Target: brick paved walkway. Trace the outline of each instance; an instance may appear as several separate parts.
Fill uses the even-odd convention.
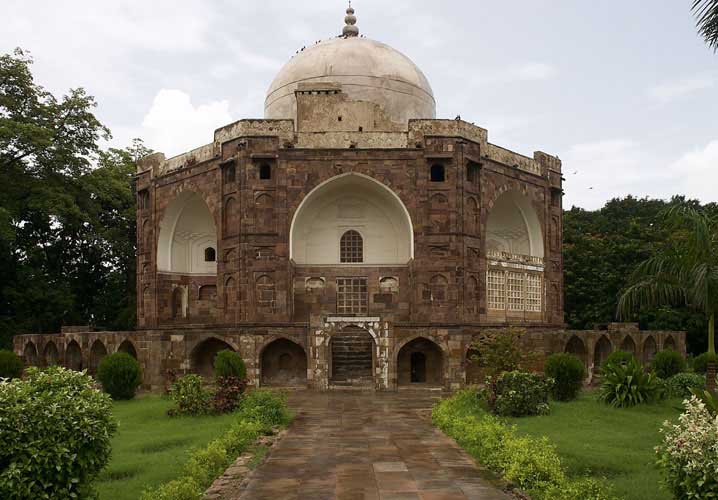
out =
[[[428,411],[437,397],[419,392],[384,393],[362,392],[334,392],[322,393],[303,391],[290,394],[290,405],[298,414],[286,435],[263,464],[255,470],[241,496],[241,500],[327,499],[350,500],[397,500],[401,499],[446,500],[476,499],[485,500],[506,500],[511,498],[492,485],[469,457],[451,440],[431,426]]]

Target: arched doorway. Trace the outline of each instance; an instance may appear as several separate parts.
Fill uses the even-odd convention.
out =
[[[620,347],[621,351],[627,352],[632,354],[636,357],[636,346],[635,342],[632,338],[632,337],[627,335],[624,339]]]
[[[31,340],[26,345],[24,349],[24,354],[23,354],[25,366],[37,366],[38,362],[38,356],[37,349],[35,345]]]
[[[367,385],[373,383],[374,347],[374,341],[370,333],[363,328],[349,324],[334,335],[330,341],[331,363],[331,382],[348,383],[354,385]]]
[[[205,377],[209,377],[213,376],[214,370],[214,361],[218,352],[225,350],[235,351],[228,343],[214,337],[212,337],[198,344],[193,350],[190,357],[191,367],[191,372],[201,375]]]
[[[567,353],[573,354],[579,358],[586,367],[587,361],[587,355],[585,345],[582,339],[575,335],[573,335],[566,344],[565,351]]]
[[[54,342],[50,341],[46,345],[44,349],[44,362],[45,366],[51,366],[59,364],[59,352]]]
[[[73,339],[67,346],[65,352],[65,363],[66,367],[72,370],[78,371],[82,371],[83,367],[82,355],[82,351],[78,343]]]
[[[137,351],[131,341],[127,340],[124,340],[119,346],[117,350],[117,352],[124,352],[130,355],[136,359],[138,359]]]
[[[107,355],[107,351],[105,346],[98,338],[92,345],[90,353],[90,360],[89,364],[88,371],[92,376],[96,374],[101,360]]]
[[[261,359],[261,385],[270,386],[306,386],[307,380],[307,357],[303,348],[298,344],[287,339],[282,338],[273,341],[266,346],[262,352]]]
[[[441,385],[443,382],[443,354],[440,347],[435,343],[427,338],[419,337],[405,344],[400,350],[397,356],[397,377],[399,386],[413,384]]]
[[[608,338],[604,335],[602,335],[597,342],[594,349],[594,369],[600,369],[612,351],[612,346]]]
[[[649,336],[644,342],[643,349],[643,362],[647,365],[651,363],[657,351],[657,346],[655,341],[653,337]]]

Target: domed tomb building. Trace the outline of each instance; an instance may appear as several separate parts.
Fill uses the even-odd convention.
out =
[[[348,8],[342,35],[299,51],[279,72],[267,90],[264,119],[244,119],[215,130],[213,142],[169,159],[159,152],[141,160],[137,174],[137,332],[74,332],[70,329],[53,339],[38,338],[32,346],[42,352],[48,342],[61,344],[52,353],[61,359],[72,346],[74,367],[92,367],[97,341],[105,351],[130,350],[143,364],[146,387],[162,388],[169,374],[211,373],[214,356],[223,348],[239,352],[246,362],[252,385],[295,385],[323,389],[353,385],[386,390],[415,384],[456,389],[473,379],[470,345],[483,329],[516,326],[527,328],[526,347],[543,352],[583,347],[587,365],[593,355],[592,343],[577,345],[563,329],[562,240],[562,178],[559,158],[539,151],[528,157],[489,143],[487,130],[459,119],[436,119],[434,94],[426,76],[408,57],[383,43],[360,36],[352,8]],[[30,335],[15,345],[22,354]]]

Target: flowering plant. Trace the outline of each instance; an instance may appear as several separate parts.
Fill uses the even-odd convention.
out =
[[[695,396],[683,402],[686,407],[676,423],[665,422],[661,431],[664,435],[663,443],[655,448],[658,458],[657,463],[664,473],[664,481],[677,499],[693,499],[718,498],[718,481],[716,477],[718,473],[718,418],[710,413],[703,402]]]

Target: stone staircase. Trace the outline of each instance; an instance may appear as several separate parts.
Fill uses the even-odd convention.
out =
[[[373,341],[369,333],[362,329],[345,328],[339,335],[332,338],[332,375],[331,384],[335,386],[358,386],[373,385],[372,366],[372,357]]]

